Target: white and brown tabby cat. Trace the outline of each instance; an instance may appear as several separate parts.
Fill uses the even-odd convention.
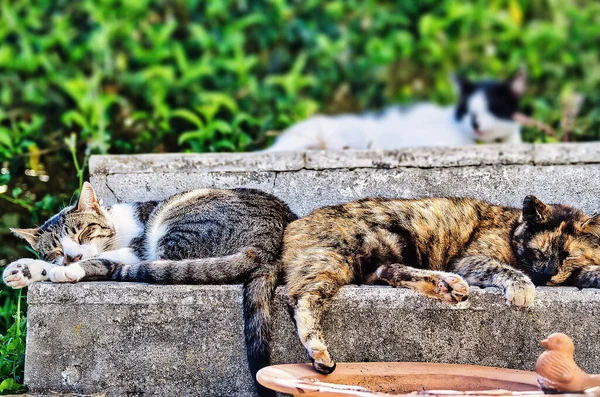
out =
[[[280,272],[279,260],[284,229],[296,217],[284,202],[269,194],[255,189],[201,189],[175,195],[163,201],[123,203],[107,208],[101,206],[91,185],[85,182],[77,205],[65,208],[38,228],[12,230],[15,234],[27,240],[42,259],[20,259],[8,265],[3,273],[3,281],[12,288],[21,288],[38,281],[71,282],[94,280],[136,281],[163,284],[221,284],[244,283],[243,296],[244,328],[249,366],[254,379],[258,370],[271,362],[269,349],[271,304]],[[260,396],[275,396],[273,392],[257,384]]]

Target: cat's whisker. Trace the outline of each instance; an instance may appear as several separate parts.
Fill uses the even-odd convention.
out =
[[[104,242],[103,243],[101,247],[101,251],[104,251],[116,245],[119,245],[119,243],[127,242],[136,237],[138,237],[135,235],[118,235]]]

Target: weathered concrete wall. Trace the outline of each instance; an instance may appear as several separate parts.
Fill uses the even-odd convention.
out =
[[[543,201],[572,203],[591,213],[600,210],[600,144],[571,145],[480,146],[455,149],[425,149],[400,151],[222,154],[111,156],[91,157],[92,182],[105,202],[157,199],[197,187],[256,187],[277,194],[302,216],[320,205],[334,204],[366,196],[471,196],[502,204],[519,206],[526,194],[537,194]],[[253,394],[243,347],[240,286],[156,286],[122,283],[87,283],[72,285],[38,284],[30,288],[26,381],[33,392],[46,393],[51,391],[82,393],[106,392],[110,395],[249,396]],[[480,364],[531,370],[541,349],[537,343],[550,332],[561,331],[576,337],[577,360],[587,371],[600,372],[600,328],[597,320],[600,310],[600,290],[579,291],[569,288],[539,288],[534,308],[522,311],[508,307],[498,291],[473,289],[469,309],[438,303],[407,290],[380,287],[347,287],[340,293],[325,320],[328,344],[339,361],[426,361]],[[276,304],[274,355],[275,363],[304,362],[305,356],[286,311],[281,289]]]
[[[105,392],[109,395],[214,396],[253,396],[252,385],[246,365],[243,341],[241,310],[241,288],[237,286],[154,286],[126,283],[84,283],[72,285],[55,285],[45,283],[32,286],[29,292],[29,305],[26,381],[32,392],[61,392],[84,393]],[[600,373],[600,328],[597,323],[600,312],[600,291],[569,288],[538,288],[535,306],[527,310],[510,309],[497,289],[472,289],[469,308],[460,308],[430,299],[408,290],[385,287],[350,287],[343,288],[326,316],[325,329],[331,352],[341,361],[421,361],[475,364],[533,370],[536,358],[543,351],[538,342],[552,332],[560,331],[575,336],[577,362],[587,371]],[[284,291],[280,288],[275,307],[274,363],[304,362],[305,356],[284,305]]]
[[[335,204],[368,196],[409,197],[426,196],[472,196],[500,204],[520,206],[526,194],[534,194],[544,201],[576,204],[589,213],[600,210],[600,143],[574,144],[500,146],[477,146],[447,149],[421,149],[390,151],[363,151],[288,153],[204,154],[184,154],[92,157],[90,164],[92,182],[107,203],[165,198],[175,193],[199,187],[254,187],[273,193],[286,201],[301,216],[320,206]]]

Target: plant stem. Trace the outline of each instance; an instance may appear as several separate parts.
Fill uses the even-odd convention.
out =
[[[72,156],[74,167],[75,165],[77,175],[79,180],[79,189],[81,189],[83,184],[83,172],[81,168],[80,167],[79,162],[77,158],[75,148],[73,147],[69,147]]]
[[[21,334],[21,329],[20,325],[21,319],[21,310],[20,310],[22,294],[22,289],[20,289],[19,292],[17,303],[17,311],[16,318],[17,326],[16,337],[19,338]]]
[[[27,204],[20,200],[16,199],[14,199],[6,195],[2,194],[0,194],[0,197],[12,203],[20,206],[28,210],[28,211],[32,211],[36,208],[34,206]]]

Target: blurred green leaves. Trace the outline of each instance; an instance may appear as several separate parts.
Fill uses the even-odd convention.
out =
[[[358,1],[254,2],[233,0],[215,1],[83,1],[75,3],[64,0],[49,2],[22,1],[2,1],[0,40],[0,109],[18,119],[29,119],[34,115],[46,121],[31,138],[41,150],[63,139],[53,136],[70,134],[73,130],[92,153],[155,151],[238,151],[259,149],[268,143],[268,131],[278,131],[317,112],[357,111],[425,99],[449,104],[454,98],[446,75],[457,70],[473,76],[506,77],[523,63],[529,68],[532,87],[525,101],[535,117],[560,128],[560,103],[557,94],[567,82],[586,99],[571,139],[594,139],[599,122],[595,111],[599,78],[597,40],[600,34],[600,5],[594,2],[557,2],[546,0],[469,1]],[[0,144],[4,148],[12,143],[6,135],[15,131],[15,124],[1,123]],[[261,121],[234,124],[238,113]],[[529,140],[545,140],[538,131],[527,131]],[[10,158],[12,152],[4,150],[3,159]],[[196,120],[181,116],[195,114]]]

